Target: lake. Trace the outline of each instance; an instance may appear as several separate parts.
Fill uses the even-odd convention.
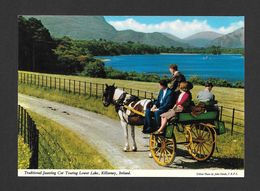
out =
[[[126,72],[135,71],[141,73],[155,73],[161,75],[169,75],[168,66],[173,63],[178,65],[180,71],[188,78],[191,76],[198,76],[204,79],[213,78],[218,78],[225,79],[229,81],[244,81],[244,57],[240,55],[236,54],[228,55],[215,55],[193,54],[161,54],[157,55],[131,55],[109,56],[98,56],[97,58],[105,59],[105,65],[123,71],[128,71]]]

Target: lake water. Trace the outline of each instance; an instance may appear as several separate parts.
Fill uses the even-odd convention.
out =
[[[211,78],[218,78],[225,79],[231,81],[244,81],[244,57],[240,55],[212,55],[194,54],[190,55],[186,54],[167,54],[165,55],[131,55],[109,56],[99,56],[98,58],[106,59],[105,64],[115,69],[123,71],[134,71],[142,73],[155,73],[161,75],[169,75],[168,66],[173,63],[178,65],[180,71],[188,78],[195,75],[200,77],[204,79]]]

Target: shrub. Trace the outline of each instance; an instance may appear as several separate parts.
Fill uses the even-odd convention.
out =
[[[213,83],[214,86],[225,87],[242,88],[244,88],[244,83],[241,81],[237,81],[232,83],[232,82],[222,79],[216,78],[210,78],[206,80],[205,80],[197,76],[191,76],[189,79],[190,82],[194,84],[201,85],[205,85],[205,82],[207,81]]]
[[[87,63],[86,64],[82,73],[84,75],[92,77],[102,77],[102,78],[106,76],[105,67],[103,62],[99,60],[94,60],[96,61],[91,61]]]

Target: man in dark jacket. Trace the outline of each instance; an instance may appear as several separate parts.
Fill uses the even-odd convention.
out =
[[[171,84],[170,89],[173,89],[171,90],[175,91],[179,88],[178,87],[181,82],[185,82],[186,81],[185,77],[182,73],[178,71],[178,66],[175,64],[171,64],[169,67],[169,71],[171,72],[172,76],[171,80]]]
[[[162,80],[159,82],[160,86],[160,91],[157,99],[154,103],[153,107],[151,109],[147,109],[146,111],[145,118],[145,122],[143,132],[146,133],[150,133],[160,126],[161,119],[160,116],[161,114],[166,112],[171,108],[173,107],[173,93],[171,89],[169,87],[168,89],[168,84],[166,80]],[[155,124],[153,126],[152,123],[151,112],[155,112],[154,113]]]

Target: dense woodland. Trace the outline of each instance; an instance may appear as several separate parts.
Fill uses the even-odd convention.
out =
[[[95,58],[94,56],[130,54],[148,54],[171,53],[194,53],[211,54],[234,53],[243,53],[244,49],[224,49],[220,47],[214,46],[206,48],[195,48],[169,47],[160,46],[160,47],[147,45],[129,41],[122,43],[108,41],[104,39],[92,40],[75,40],[65,37],[57,39],[52,37],[47,29],[43,25],[40,20],[33,18],[26,19],[21,16],[18,18],[19,36],[19,70],[52,73],[82,75],[86,76],[108,78],[133,80],[144,81],[157,81],[161,78],[166,78],[166,76],[160,76],[156,74],[145,74],[133,72],[124,72],[116,70],[106,66],[101,60]],[[232,83],[225,80],[217,79],[208,79],[214,81],[215,85],[229,87],[243,87],[243,83],[241,82]],[[205,82],[198,77],[192,77],[190,80],[196,84],[202,84]]]

